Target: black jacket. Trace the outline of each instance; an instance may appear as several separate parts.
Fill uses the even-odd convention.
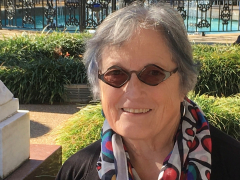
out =
[[[211,180],[240,180],[240,143],[236,140],[227,135],[216,128],[210,125],[210,130],[212,141],[212,167]],[[64,164],[60,170],[57,176],[56,180],[99,180],[98,174],[96,168],[96,164],[100,154],[101,146],[99,140],[85,148],[79,151],[68,159]]]

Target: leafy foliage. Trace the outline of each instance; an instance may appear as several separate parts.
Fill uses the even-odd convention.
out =
[[[234,138],[239,140],[240,142],[240,94],[237,94],[233,96],[227,97],[220,97],[222,98],[210,96],[204,94],[202,95],[191,93],[190,92],[189,97],[189,98],[195,102],[200,106],[210,123],[214,126],[233,137]]]
[[[63,84],[72,84],[87,83],[86,71],[82,61],[82,56],[85,50],[85,41],[92,35],[84,33],[77,33],[73,34],[60,32],[54,32],[50,34],[38,34],[32,35],[24,34],[21,36],[16,36],[10,39],[0,40],[0,78],[15,96],[19,98],[20,103],[51,103],[63,101],[64,95],[64,89]],[[200,60],[202,65],[195,91],[198,94],[206,94],[220,97],[223,96],[229,96],[240,92],[240,46],[216,45],[207,45],[200,44],[196,45],[193,45],[193,54],[195,60]]]
[[[87,83],[86,71],[82,61],[82,55],[85,50],[85,41],[91,36],[88,34],[81,34],[59,33],[55,32],[47,35],[44,34],[17,36],[10,39],[5,39],[4,41],[0,41],[0,49],[1,47],[0,56],[0,78],[15,96],[18,97],[21,103],[50,103],[63,101],[64,95],[64,84],[70,84]]]
[[[240,46],[216,45],[207,45],[202,44],[198,45],[193,45],[193,51],[194,59],[199,60],[202,64],[200,73],[198,77],[198,82],[195,88],[195,92],[201,94],[206,94],[216,96],[228,96],[236,94],[240,92]]]

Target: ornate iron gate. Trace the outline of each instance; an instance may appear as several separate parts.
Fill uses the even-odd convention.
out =
[[[173,5],[179,12],[183,18],[188,32],[213,32],[236,31],[240,31],[239,5],[238,1],[226,0],[215,1],[213,0],[199,0],[191,1],[177,0]]]
[[[56,29],[74,31],[78,30],[82,31],[86,29],[94,29],[105,19],[107,15],[131,3],[134,0],[0,0],[0,28],[20,28],[37,29],[42,30],[43,28],[52,29]],[[239,22],[240,22],[239,15],[239,0],[167,0],[166,3],[178,10],[184,20],[188,32],[199,32],[222,31],[240,31]],[[145,0],[143,4],[148,5],[157,2],[158,0]]]
[[[85,17],[84,22],[84,28],[87,29],[94,29],[105,19],[107,15],[113,11],[114,11],[111,6],[111,1],[109,0],[92,0],[90,1],[86,1],[88,2],[84,3],[83,11],[84,15],[83,17]]]

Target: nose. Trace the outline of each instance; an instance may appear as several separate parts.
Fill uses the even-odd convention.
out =
[[[133,98],[137,98],[138,97],[142,94],[143,90],[142,84],[144,84],[138,79],[136,71],[131,71],[131,76],[129,81],[128,81],[124,87],[125,93],[129,95]]]
[[[136,71],[130,71],[129,73],[129,77],[130,77],[128,81],[128,83],[131,79],[134,73],[136,77],[139,81],[140,81],[138,77],[138,72]]]
[[[137,76],[139,72],[137,71],[130,71],[129,73],[131,77],[134,72]]]

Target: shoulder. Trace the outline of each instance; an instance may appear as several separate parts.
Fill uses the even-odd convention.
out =
[[[212,141],[213,146],[215,147],[215,146],[222,149],[223,150],[229,150],[238,152],[238,155],[240,155],[239,151],[240,149],[240,142],[223,132],[215,127],[211,125],[210,126],[210,130]]]
[[[64,163],[57,176],[56,180],[84,180],[93,179],[91,180],[99,179],[98,176],[96,168],[96,164],[100,154],[101,146],[101,141],[99,140],[79,151],[73,155]]]
[[[240,142],[231,137],[213,126],[210,125],[210,130],[212,142],[212,171],[211,180],[222,180],[224,179],[239,180],[240,176],[240,170],[239,172],[240,166]]]

